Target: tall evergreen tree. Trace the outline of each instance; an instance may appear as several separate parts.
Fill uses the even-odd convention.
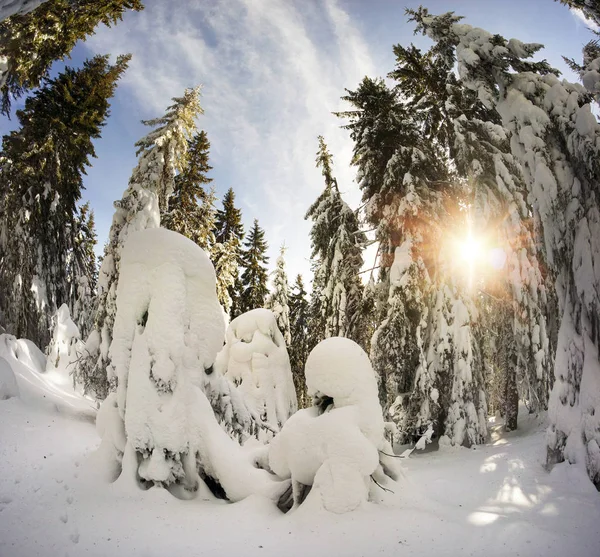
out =
[[[383,318],[374,334],[371,345],[371,360],[380,377],[380,392],[384,407],[402,431],[406,431],[406,420],[416,421],[416,416],[407,416],[409,399],[419,369],[426,369],[425,354],[425,339],[431,281],[435,273],[435,246],[439,245],[440,215],[443,211],[441,190],[449,184],[449,174],[444,155],[438,144],[425,139],[417,111],[405,104],[399,91],[390,89],[383,81],[365,78],[356,91],[349,91],[345,98],[354,108],[340,115],[349,119],[348,128],[355,143],[354,160],[358,167],[358,178],[366,206],[367,221],[377,228],[377,238],[380,242],[380,292],[382,297],[378,311]]]
[[[289,291],[289,287],[287,275],[285,268],[285,261],[284,257],[285,251],[285,246],[282,246],[279,256],[276,261],[276,268],[273,272],[273,289],[267,299],[266,307],[272,311],[275,315],[278,327],[281,332],[288,348],[291,344],[290,320]]]
[[[208,164],[210,144],[203,129],[188,142],[186,163],[182,171],[175,176],[173,193],[168,199],[168,206],[161,216],[161,225],[185,236],[193,241],[208,253],[215,242],[213,229],[215,225],[214,191],[206,191],[204,187],[213,180],[205,175],[213,168]]]
[[[127,10],[140,11],[143,7],[141,0],[54,0],[44,3],[33,11],[12,17],[0,22],[0,90],[2,97],[1,114],[8,114],[10,110],[11,100],[21,97],[25,91],[38,87],[47,76],[51,65],[55,60],[64,59],[79,40],[83,40],[94,32],[95,27],[100,24],[110,25],[119,22]]]
[[[96,261],[95,248],[97,241],[95,226],[94,212],[90,208],[89,201],[79,209],[75,223],[75,241],[69,258],[68,273],[70,285],[70,299],[69,306],[72,319],[78,327],[80,334],[80,338],[86,338],[92,328],[95,308],[95,300],[98,274]]]
[[[231,187],[223,198],[222,209],[217,210],[215,221],[214,234],[216,246],[220,246],[213,256],[213,262],[217,271],[217,288],[219,293],[219,301],[232,320],[241,313],[239,307],[239,296],[242,290],[239,274],[239,265],[241,265],[241,247],[244,236],[241,211],[235,205],[235,194]]]
[[[98,398],[103,398],[108,394],[109,380],[114,376],[110,361],[110,348],[116,310],[116,298],[121,252],[129,234],[135,231],[160,226],[160,214],[167,206],[168,200],[175,188],[175,173],[185,168],[188,142],[196,131],[195,119],[203,112],[199,103],[199,88],[187,89],[182,97],[173,99],[174,104],[169,106],[164,116],[143,123],[155,129],[136,143],[139,160],[121,200],[115,202],[115,212],[109,234],[109,239],[99,273],[98,290],[98,306],[94,322],[94,328],[87,339],[85,356],[79,363],[77,371],[83,381],[85,390],[93,391]]]
[[[312,252],[315,280],[313,284],[314,300],[314,311],[321,315],[323,329],[317,332],[325,338],[332,336],[343,336],[355,339],[362,298],[362,285],[359,275],[363,262],[362,250],[367,238],[360,230],[356,215],[343,200],[332,172],[332,156],[327,147],[323,137],[319,136],[319,145],[316,161],[317,167],[321,169],[325,182],[324,190],[308,210],[305,218],[309,218],[314,222],[311,230]]]
[[[93,263],[90,259],[90,241],[93,245],[93,231],[83,232],[84,240],[80,238],[81,228],[90,225],[86,207],[78,216],[77,203],[81,197],[82,175],[95,154],[92,140],[100,136],[100,131],[109,112],[109,101],[118,80],[127,67],[129,56],[119,56],[115,65],[109,64],[108,56],[98,56],[85,62],[81,71],[68,68],[54,79],[47,80],[44,87],[27,99],[24,109],[16,113],[22,127],[3,138],[2,164],[0,171],[0,282],[7,286],[0,295],[0,305],[6,328],[18,336],[29,338],[43,348],[49,340],[50,316],[64,303],[72,303],[71,289],[76,289],[80,280],[94,281]]]
[[[412,14],[418,29],[453,52],[466,85],[489,107],[497,111],[511,137],[511,154],[523,169],[525,186],[549,265],[555,277],[561,321],[556,350],[555,379],[549,406],[548,465],[563,460],[584,464],[592,481],[600,488],[600,412],[595,384],[599,374],[598,353],[600,346],[600,303],[598,278],[591,270],[600,266],[600,210],[596,187],[600,180],[600,127],[589,106],[589,95],[581,87],[557,78],[558,72],[545,61],[533,62],[529,60],[542,45],[521,43],[460,23],[460,18],[450,14],[433,16],[421,7]],[[535,354],[536,360],[548,356],[542,345]]]
[[[241,276],[242,291],[240,297],[240,313],[244,313],[253,309],[264,307],[268,291],[267,283],[268,279],[268,275],[266,265],[269,259],[266,254],[268,247],[265,237],[264,231],[259,225],[256,218],[244,244],[245,248],[241,256],[244,268],[244,271]]]
[[[289,354],[292,373],[298,401],[298,408],[304,408],[309,406],[304,369],[309,352],[309,304],[302,277],[299,273],[297,276],[289,297],[290,319],[290,328],[291,342],[289,346]]]

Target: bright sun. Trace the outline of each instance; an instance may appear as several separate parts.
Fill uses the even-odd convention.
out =
[[[481,259],[482,253],[482,245],[480,241],[479,241],[470,234],[468,236],[460,241],[458,246],[460,254],[462,260],[472,265]]]

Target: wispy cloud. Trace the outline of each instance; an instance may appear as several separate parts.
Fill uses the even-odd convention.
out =
[[[595,31],[600,31],[600,27],[593,21],[587,18],[583,12],[583,11],[579,9],[571,8],[570,11],[573,16],[577,19],[584,23],[587,27]]]
[[[153,0],[146,2],[146,10],[117,27],[102,30],[87,42],[87,46],[96,52],[132,52],[133,59],[121,85],[150,116],[160,114],[173,96],[180,95],[184,88],[202,82],[204,115],[198,124],[208,132],[212,144],[211,159],[217,176],[226,178],[231,183],[218,185],[223,190],[231,185],[244,205],[247,221],[256,216],[266,229],[273,258],[284,241],[288,247],[287,257],[290,274],[308,271],[309,242],[308,235],[310,225],[303,220],[305,211],[322,187],[322,179],[314,164],[318,134],[324,135],[335,158],[335,171],[349,203],[357,207],[360,196],[350,164],[352,144],[332,112],[344,108],[340,99],[345,87],[354,88],[364,75],[377,74],[366,44],[350,17],[335,0],[312,2],[280,0],[214,0],[207,2],[168,2]]]

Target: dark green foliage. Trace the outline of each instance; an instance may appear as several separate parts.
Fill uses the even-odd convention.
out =
[[[119,56],[115,65],[109,65],[108,56],[98,56],[85,62],[81,71],[68,68],[56,78],[47,80],[44,87],[27,99],[24,109],[16,113],[22,127],[3,138],[2,165],[0,172],[0,208],[3,228],[1,237],[0,274],[2,284],[15,286],[3,292],[0,305],[8,331],[32,340],[42,347],[48,342],[48,319],[57,308],[71,300],[69,293],[82,274],[94,280],[95,272],[91,258],[94,240],[91,228],[93,223],[86,207],[78,216],[77,203],[81,196],[83,173],[95,154],[92,139],[97,138],[109,112],[109,99],[113,94],[117,81],[127,67],[129,56]],[[70,268],[76,276],[70,276],[68,259],[71,253],[75,259]]]
[[[241,246],[244,236],[244,228],[242,222],[242,217],[241,210],[235,206],[235,194],[231,187],[226,193],[223,199],[222,205],[222,209],[216,211],[216,215],[214,229],[214,240],[216,244],[221,244],[228,247],[228,253],[235,252],[236,261],[238,266],[242,264],[241,255]],[[233,274],[233,285],[227,287],[227,290],[230,302],[230,307],[229,314],[232,319],[241,314],[240,297],[243,288],[239,276],[239,271],[237,268]],[[213,262],[216,268],[220,267],[220,257],[225,255],[214,254]],[[227,306],[229,301],[225,302],[221,300],[222,305]]]
[[[210,145],[205,131],[201,131],[189,141],[185,166],[182,172],[175,176],[175,185],[173,194],[168,198],[168,209],[161,217],[161,225],[185,236],[193,241],[205,250],[209,249],[214,242],[213,231],[215,212],[210,193],[203,188],[213,180],[206,175],[212,168],[209,164],[209,153]]]
[[[239,309],[240,313],[244,313],[253,309],[264,307],[268,289],[267,285],[268,279],[268,274],[266,266],[269,259],[266,255],[268,245],[265,239],[265,234],[263,229],[259,226],[257,218],[255,219],[244,243],[245,248],[242,253],[241,257],[244,271],[241,277],[242,290],[239,302]]]
[[[306,382],[304,372],[304,368],[309,352],[309,304],[301,275],[297,275],[296,281],[292,288],[289,298],[291,342],[288,352],[289,354],[292,373],[298,401],[298,408],[304,408],[309,406],[309,402],[306,390]]]
[[[44,3],[35,10],[25,15],[16,15],[0,22],[0,58],[6,57],[8,65],[6,72],[0,74],[2,101],[1,114],[8,114],[10,110],[11,100],[21,97],[25,91],[38,87],[47,76],[51,65],[55,60],[64,59],[71,51],[78,40],[82,40],[91,35],[99,24],[112,25],[121,20],[126,10],[143,10],[142,0],[52,0]]]

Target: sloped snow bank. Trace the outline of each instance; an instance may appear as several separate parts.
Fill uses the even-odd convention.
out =
[[[46,373],[47,360],[45,356],[33,342],[25,339],[17,339],[14,335],[2,334],[0,338],[0,358],[4,359],[10,367],[15,376],[19,391],[19,397],[25,402],[41,406],[49,410],[53,413],[60,413],[74,416],[88,420],[94,420],[96,413],[96,407],[93,401],[76,393],[64,378],[64,374]]]

